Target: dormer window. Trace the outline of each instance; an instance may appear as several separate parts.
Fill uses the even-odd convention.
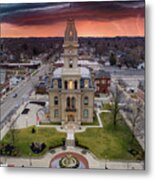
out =
[[[54,88],[58,88],[58,81],[56,80],[55,79],[53,85],[54,83],[53,87],[54,85]]]
[[[85,88],[88,88],[89,86],[89,81],[87,80],[85,80],[84,85]]]

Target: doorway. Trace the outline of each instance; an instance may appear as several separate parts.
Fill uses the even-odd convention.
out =
[[[68,115],[68,122],[75,122],[75,118],[74,115]]]

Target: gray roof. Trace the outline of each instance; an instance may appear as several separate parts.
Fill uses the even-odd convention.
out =
[[[81,76],[81,77],[86,78],[90,78],[91,77],[89,69],[85,67],[78,67],[80,68]],[[62,72],[62,67],[58,68],[56,68],[53,73],[53,78],[61,78]]]
[[[100,70],[96,72],[95,75],[95,79],[102,78],[102,77],[106,77],[110,78],[111,77],[109,72],[107,72],[103,70]]]
[[[53,73],[53,77],[56,78],[60,78],[62,73],[62,68],[56,68]]]

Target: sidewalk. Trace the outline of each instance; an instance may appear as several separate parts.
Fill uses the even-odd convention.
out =
[[[142,161],[118,161],[102,160],[98,160],[91,152],[87,151],[85,155],[84,153],[83,155],[82,150],[84,150],[78,147],[69,147],[65,150],[62,150],[62,148],[58,148],[54,149],[55,151],[55,153],[51,153],[49,152],[44,156],[41,158],[30,158],[32,157],[26,158],[18,158],[8,157],[10,158],[1,157],[1,162],[4,164],[1,166],[10,166],[23,167],[21,166],[28,167],[46,167],[48,168],[53,157],[58,154],[64,152],[73,152],[78,153],[85,157],[88,161],[90,170],[91,169],[112,169],[125,170],[129,169],[142,170],[144,169],[144,162]]]

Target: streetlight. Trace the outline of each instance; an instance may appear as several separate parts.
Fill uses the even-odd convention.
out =
[[[107,162],[106,159],[107,161],[107,156],[105,154],[105,170],[109,169],[108,168],[106,162]]]
[[[28,127],[28,117],[26,117],[26,127]]]
[[[29,165],[32,166],[32,165],[31,152],[30,154],[29,152]]]

